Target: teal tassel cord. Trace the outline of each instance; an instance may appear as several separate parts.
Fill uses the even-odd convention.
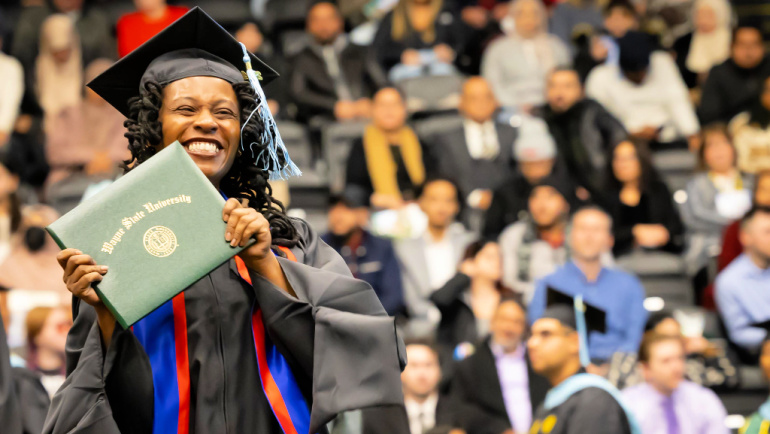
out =
[[[257,73],[253,70],[249,54],[242,42],[241,47],[244,55],[243,60],[246,67],[246,74],[250,83],[254,90],[257,101],[257,107],[249,116],[244,126],[248,123],[255,114],[260,117],[264,127],[259,142],[252,142],[248,144],[256,165],[269,172],[269,180],[284,180],[294,176],[301,176],[302,172],[291,159],[279,132],[275,121],[267,104],[267,100],[258,78]],[[241,130],[241,148],[245,153],[245,147],[243,139],[243,126]],[[264,147],[255,157],[254,146]],[[279,153],[282,154],[284,161],[282,165]]]

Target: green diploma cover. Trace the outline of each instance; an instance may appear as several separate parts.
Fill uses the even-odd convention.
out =
[[[127,328],[244,249],[240,247],[231,247],[224,237],[226,225],[222,218],[225,199],[210,182],[179,143],[175,142],[158,153],[50,225],[46,229],[61,248],[75,248],[93,257],[97,264],[110,266],[102,281],[92,286],[123,328]],[[247,246],[254,244],[253,238]]]

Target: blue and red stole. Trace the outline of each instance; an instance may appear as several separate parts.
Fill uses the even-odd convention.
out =
[[[153,434],[189,434],[190,378],[187,337],[187,330],[184,291],[132,326],[133,332],[149,357],[154,385],[154,415]],[[285,358],[273,344],[265,330],[261,308],[255,305],[252,311],[252,327],[257,365],[262,388],[274,414],[285,434],[307,434],[310,429],[310,409]],[[240,278],[251,285],[252,281],[245,263],[239,256],[235,256],[236,263]],[[294,254],[287,248],[280,248],[290,260],[296,261]]]

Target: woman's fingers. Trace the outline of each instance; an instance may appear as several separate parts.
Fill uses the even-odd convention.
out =
[[[234,240],[235,234],[235,230],[241,219],[250,213],[251,209],[249,208],[239,208],[232,211],[228,219],[227,224],[225,236],[226,241],[230,242]],[[231,243],[231,245],[237,245],[232,243]]]
[[[69,248],[61,251],[57,254],[57,261],[62,269],[65,269],[68,259],[73,256],[82,254],[82,252],[76,249]]]
[[[246,235],[246,229],[250,224],[256,220],[256,212],[252,213],[249,213],[241,217],[238,222],[233,231],[233,238],[231,242],[231,246],[237,246],[242,244],[243,240],[246,240],[251,234]]]
[[[96,265],[94,260],[88,255],[80,254],[82,255],[78,255],[70,256],[66,263],[64,270],[64,281],[67,282],[69,278],[78,266],[83,265]]]
[[[101,281],[104,277],[98,272],[93,272],[84,275],[76,284],[72,286],[71,291],[74,295],[83,300],[87,303],[93,305],[100,302],[99,296],[91,286],[92,283]]]
[[[81,265],[74,270],[69,279],[68,284],[73,284],[79,281],[84,275],[92,273],[98,273],[102,275],[106,274],[108,268],[107,266],[93,265]]]
[[[225,222],[229,222],[229,218],[232,212],[237,209],[242,208],[242,206],[240,202],[234,198],[231,198],[227,200],[223,209],[223,219]]]
[[[266,220],[257,218],[253,221],[245,228],[241,242],[238,245],[242,247],[245,246],[249,239],[253,237],[254,235],[262,232],[262,230],[266,225]]]

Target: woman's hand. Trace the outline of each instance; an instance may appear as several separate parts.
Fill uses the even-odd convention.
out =
[[[239,255],[247,264],[254,265],[273,255],[270,250],[272,242],[269,223],[262,214],[252,208],[246,206],[247,202],[243,204],[231,197],[225,204],[223,211],[223,219],[227,224],[225,235],[225,239],[233,247],[246,245],[251,237],[256,236],[257,243],[242,251]]]
[[[633,227],[632,232],[636,241],[640,246],[648,248],[656,248],[664,246],[669,242],[670,236],[667,229],[663,226],[659,224],[638,224]]]
[[[95,308],[103,342],[109,347],[116,322],[115,318],[103,303],[90,284],[102,281],[104,275],[108,272],[108,267],[97,265],[93,258],[79,250],[70,248],[61,251],[57,256],[57,261],[64,271],[63,278],[69,292]]]

